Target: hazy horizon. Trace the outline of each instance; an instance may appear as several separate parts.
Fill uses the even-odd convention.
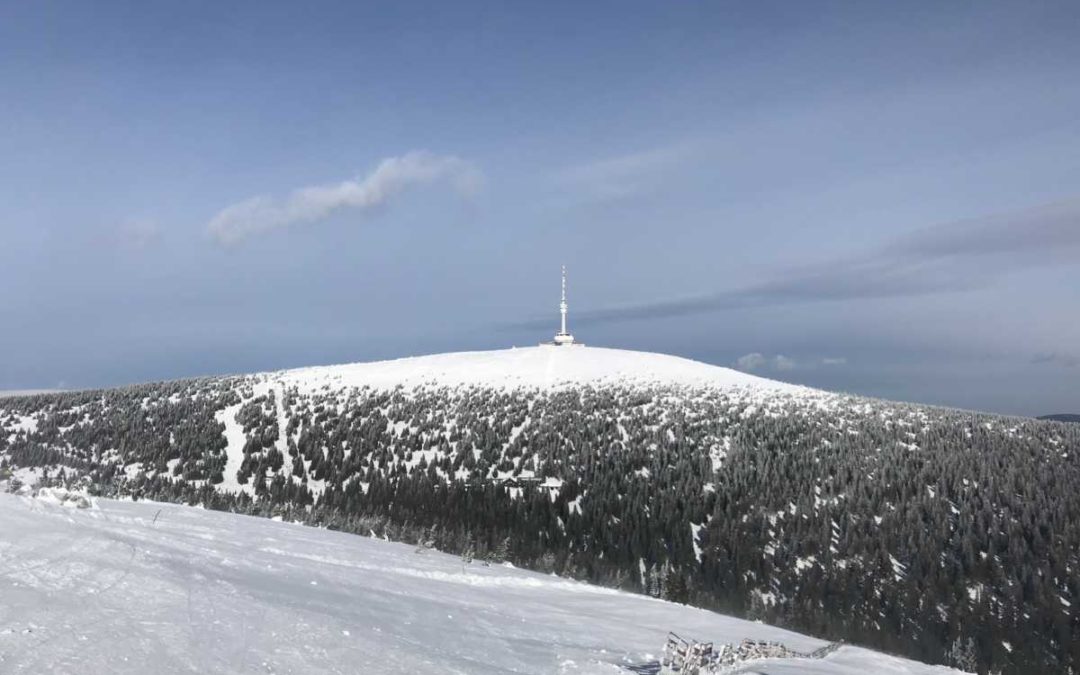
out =
[[[0,3],[0,152],[0,283],[0,390],[77,388],[536,344],[556,329],[560,264],[569,267],[570,329],[586,344],[673,354],[810,386],[884,398],[1023,415],[1080,412],[1080,87],[1076,83],[1080,6],[1067,2],[955,5],[624,3],[505,5],[482,3],[384,5],[240,3],[155,7],[123,2],[86,4]]]

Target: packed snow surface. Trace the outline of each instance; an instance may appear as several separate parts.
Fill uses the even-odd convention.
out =
[[[655,660],[669,630],[701,640],[736,643],[744,638],[776,640],[804,652],[826,643],[784,630],[656,600],[502,566],[463,565],[459,558],[434,552],[416,553],[413,547],[297,525],[173,505],[96,500],[91,509],[78,510],[27,497],[0,495],[0,673],[628,673],[622,666]],[[954,672],[847,646],[820,660],[784,659],[748,662],[743,672],[767,672],[773,675],[940,674]]]
[[[274,374],[285,383],[302,388],[368,386],[376,389],[429,384],[452,386],[460,385],[549,388],[572,384],[628,382],[799,391],[804,388],[746,374],[735,370],[668,355],[597,347],[540,345],[540,346],[491,351],[450,353],[367,363],[297,369]]]

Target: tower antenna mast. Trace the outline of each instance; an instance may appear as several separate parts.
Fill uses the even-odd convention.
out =
[[[566,296],[566,270],[565,265],[562,265],[560,315],[561,318],[560,329],[556,334],[554,338],[554,344],[559,345],[570,345],[574,344],[574,338],[567,330],[567,316],[568,306]]]
[[[567,334],[567,329],[566,320],[568,307],[566,297],[566,269],[564,264],[562,267],[562,279],[560,312],[561,314],[561,327],[560,334]]]

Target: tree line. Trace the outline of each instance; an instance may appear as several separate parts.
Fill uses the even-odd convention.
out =
[[[1005,417],[828,394],[789,394],[663,386],[582,386],[558,390],[425,387],[303,391],[244,378],[209,378],[117,389],[5,399],[0,410],[0,465],[49,468],[49,481],[80,481],[101,495],[160,499],[292,520],[488,558],[734,614],[930,661],[1005,673],[1075,672],[1080,666],[1080,623],[1072,608],[1080,598],[1080,425]],[[234,475],[228,475],[227,420],[244,430]]]

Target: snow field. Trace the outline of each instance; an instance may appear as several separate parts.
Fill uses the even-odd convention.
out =
[[[0,494],[0,672],[221,673],[626,673],[622,666],[657,659],[667,632],[720,643],[748,638],[779,641],[799,651],[811,651],[825,642],[784,630],[661,601],[504,566],[463,565],[459,558],[434,552],[414,553],[414,547],[285,523],[159,503],[95,500],[96,509],[76,510],[29,498]],[[852,647],[844,647],[820,661],[781,659],[747,664],[747,668],[781,675],[929,674],[955,672]]]

